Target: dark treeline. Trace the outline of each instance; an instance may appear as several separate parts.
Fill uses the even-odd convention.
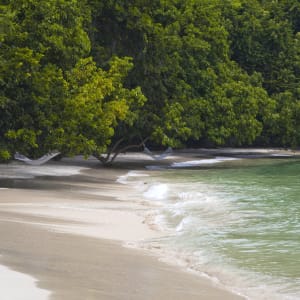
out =
[[[267,1],[259,0],[127,0],[1,0],[0,13],[0,160],[9,160],[16,151],[35,157],[54,149],[61,151],[64,155],[93,154],[104,162],[113,158],[100,155],[140,146],[142,141],[158,146],[182,147],[187,146],[247,146],[251,145],[270,146],[299,147],[300,138],[300,2],[296,0]]]

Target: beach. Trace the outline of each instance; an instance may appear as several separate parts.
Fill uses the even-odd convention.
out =
[[[190,271],[174,262],[166,263],[150,251],[128,247],[140,241],[159,238],[163,233],[149,223],[148,206],[136,199],[130,187],[117,182],[118,178],[134,168],[142,169],[150,162],[145,158],[141,159],[138,155],[134,156],[136,160],[132,160],[132,156],[122,156],[114,168],[102,168],[96,160],[66,159],[61,162],[51,162],[44,166],[32,167],[17,163],[1,166],[0,213],[0,264],[4,267],[3,272],[8,269],[19,274],[24,274],[35,280],[35,288],[40,291],[38,298],[34,298],[32,292],[32,282],[19,289],[17,281],[11,275],[11,285],[21,293],[13,298],[4,294],[5,288],[0,286],[1,300],[25,299],[49,299],[55,300],[94,299],[244,299],[228,290],[215,281]],[[184,155],[180,154],[176,161],[185,161]]]

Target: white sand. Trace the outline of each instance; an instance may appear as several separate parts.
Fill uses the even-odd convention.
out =
[[[83,170],[87,170],[87,168],[76,166],[52,165],[32,166],[16,162],[18,163],[4,164],[0,164],[0,178],[23,179],[31,179],[38,176],[70,176],[78,174]]]
[[[34,222],[14,218],[14,222],[17,222],[46,227],[48,230],[89,236],[91,237],[121,241],[137,241],[161,236],[160,232],[153,230],[144,222],[145,219],[144,212],[146,208],[135,203],[120,201],[94,201],[83,199],[68,198],[58,202],[56,196],[50,197],[48,192],[23,190],[17,189],[10,189],[1,191],[1,197],[0,208],[2,212],[12,212],[18,215],[22,216],[26,215],[46,218],[46,222]],[[18,199],[22,193],[22,203],[13,199]],[[125,190],[121,189],[124,197]],[[8,199],[8,202],[1,199]],[[61,225],[58,220],[62,220]]]
[[[13,271],[6,267],[0,265],[0,296],[1,300],[41,300],[48,299],[51,293],[50,291],[38,288],[36,285],[37,280],[31,276],[14,271]]]

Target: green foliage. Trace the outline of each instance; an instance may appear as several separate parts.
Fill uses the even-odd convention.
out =
[[[241,6],[237,9],[232,9],[228,15],[231,23],[229,28],[232,42],[232,51],[233,59],[237,61],[244,69],[251,73],[255,71],[263,73],[264,85],[270,94],[278,93],[288,89],[293,89],[299,82],[299,44],[293,23],[288,18],[290,13],[283,9],[283,5],[276,2],[261,4],[255,0],[250,1],[241,1]]]
[[[249,0],[179,0],[155,1],[133,0],[128,1],[72,0],[15,0],[2,3],[0,9],[0,160],[7,160],[16,150],[33,157],[54,149],[70,155],[79,154],[101,156],[102,152],[110,151],[114,144],[124,147],[130,143],[137,143],[146,138],[155,145],[179,147],[191,144],[195,146],[210,145],[228,145],[233,146],[252,145],[299,146],[300,52],[300,5],[298,0],[267,1]]]
[[[5,149],[1,149],[0,147],[0,162],[4,162],[9,160],[11,156],[10,155],[9,151]]]
[[[36,52],[43,54],[41,64],[46,64],[51,63],[61,67],[68,68],[72,66],[80,58],[88,54],[90,50],[90,42],[85,27],[89,20],[89,7],[85,5],[85,1],[69,0],[30,0],[11,0],[9,6],[12,16],[12,20],[19,28],[19,40],[20,44],[26,45]],[[11,45],[16,43],[15,38],[10,41]]]
[[[297,127],[295,115],[288,110],[297,110],[299,100],[300,72],[300,49],[299,34],[300,6],[298,1],[291,0],[279,1],[259,1],[255,0],[247,1],[241,0],[239,6],[234,6],[227,2],[224,11],[227,21],[227,27],[230,34],[232,58],[238,62],[241,67],[251,74],[254,72],[261,72],[262,78],[263,86],[276,102],[275,110],[273,115],[275,119],[265,118],[269,120],[264,125],[262,136],[258,139],[260,143],[289,146],[300,144],[297,135]],[[282,129],[275,130],[278,126]]]
[[[105,151],[115,133],[115,129],[120,121],[132,125],[136,117],[130,109],[134,105],[138,106],[143,105],[145,99],[139,89],[129,90],[123,87],[122,82],[126,74],[132,66],[128,58],[121,59],[117,57],[111,61],[109,70],[105,71],[97,67],[91,58],[79,60],[74,69],[67,73],[67,78],[69,93],[63,115],[63,120],[62,124],[63,132],[63,144],[66,152],[74,154],[78,153],[82,153],[86,155],[93,154],[98,156]]]
[[[1,154],[2,159],[8,158],[6,151],[13,152],[18,151],[34,157],[51,150],[56,149],[70,155],[80,153],[86,155],[93,154],[99,154],[105,151],[115,133],[114,129],[120,121],[132,126],[137,118],[136,109],[143,105],[145,101],[140,89],[126,89],[122,84],[128,72],[133,66],[129,58],[115,58],[111,60],[109,70],[105,71],[97,67],[92,58],[84,58],[90,44],[83,24],[89,20],[82,12],[80,2],[74,1],[13,1],[8,5],[3,7],[4,12],[1,16],[4,30],[1,34],[0,105],[1,118],[0,123],[1,143],[6,150]]]
[[[276,96],[277,108],[277,113],[271,121],[269,126],[264,134],[265,140],[270,144],[276,145],[278,146],[295,147],[299,146],[300,142],[300,97],[296,98],[293,94],[287,91]]]
[[[206,92],[210,66],[215,66],[218,62],[226,60],[228,50],[227,33],[221,22],[221,12],[217,6],[217,2],[207,1],[156,1],[152,2],[138,1],[132,1],[131,6],[126,2],[109,2],[96,11],[95,20],[98,31],[94,36],[93,52],[99,63],[103,63],[112,54],[133,56],[134,67],[127,80],[129,86],[140,85],[148,100],[143,110],[141,117],[143,121],[138,123],[139,129],[143,136],[149,136],[158,144],[179,145],[193,134],[183,117],[187,102],[191,98],[201,95]]]
[[[254,75],[250,77],[246,73],[241,71],[235,63],[229,64],[219,64],[216,73],[212,74],[210,78],[215,78],[214,84],[211,91],[204,97],[193,99],[187,104],[187,122],[193,133],[195,138],[201,138],[215,145],[250,145],[262,131],[263,123],[263,119],[262,112],[266,112],[273,109],[274,102],[268,96],[265,90],[259,84],[259,76]]]

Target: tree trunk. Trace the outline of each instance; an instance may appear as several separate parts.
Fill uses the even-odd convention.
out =
[[[129,149],[140,148],[144,146],[146,141],[150,138],[148,137],[147,137],[138,144],[133,144],[118,148],[120,145],[124,140],[124,138],[121,139],[116,142],[112,148],[108,152],[105,156],[96,154],[93,155],[105,166],[112,166],[112,165],[114,161],[120,153],[123,153],[129,150]]]

